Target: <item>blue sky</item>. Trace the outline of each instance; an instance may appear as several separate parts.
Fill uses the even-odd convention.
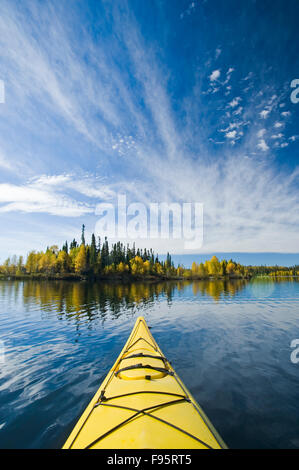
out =
[[[200,202],[204,204],[204,244],[196,253],[260,253],[261,264],[265,252],[273,253],[270,262],[282,259],[274,253],[298,253],[299,206],[298,125],[299,104],[291,103],[291,80],[299,78],[298,25],[299,4],[297,0],[249,0],[242,2],[235,0],[187,0],[39,1],[2,0],[0,6],[0,78],[5,83],[5,103],[0,104],[0,261],[13,253],[22,254],[80,236],[81,224],[85,223],[88,237],[98,221],[94,209],[99,202],[114,202],[118,193],[126,193],[128,201],[149,202]],[[182,253],[181,246],[160,240],[151,245],[160,252]]]

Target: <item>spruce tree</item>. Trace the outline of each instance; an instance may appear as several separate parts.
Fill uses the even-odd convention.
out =
[[[93,232],[91,240],[90,253],[90,266],[92,270],[94,270],[97,258],[97,250],[95,236]]]
[[[82,245],[85,245],[85,226],[83,223],[82,227],[81,242]]]

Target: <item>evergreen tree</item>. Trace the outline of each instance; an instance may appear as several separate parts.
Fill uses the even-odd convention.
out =
[[[39,273],[49,274],[60,273],[72,273],[96,275],[103,274],[123,273],[127,272],[137,276],[152,274],[163,277],[182,277],[187,279],[193,277],[205,279],[211,276],[216,278],[220,276],[239,277],[249,277],[253,275],[288,276],[299,276],[299,265],[286,268],[278,266],[244,266],[231,260],[228,263],[225,259],[220,262],[215,255],[208,261],[198,264],[194,261],[191,269],[186,269],[182,266],[175,267],[171,255],[167,252],[165,262],[160,262],[158,256],[150,249],[136,249],[134,242],[131,249],[130,244],[125,245],[119,241],[113,244],[110,250],[107,236],[102,244],[99,236],[97,242],[93,232],[90,245],[85,243],[85,227],[83,223],[82,227],[81,242],[80,247],[75,239],[69,244],[66,240],[61,250],[55,245],[48,247],[45,252],[39,252],[31,251],[28,256],[24,267],[23,258],[14,256],[6,260],[0,268],[0,273],[8,275],[20,275],[24,273],[32,274]]]
[[[93,232],[91,240],[90,253],[90,266],[93,271],[94,269],[96,264],[97,258],[97,250],[95,236]]]
[[[78,245],[76,239],[75,241],[75,237],[72,242],[70,244],[70,250],[74,248],[77,248]]]
[[[98,253],[102,252],[101,251],[101,239],[102,238],[98,237],[97,252]]]
[[[81,240],[81,244],[84,245],[85,245],[85,226],[83,223],[82,227]]]
[[[63,251],[68,254],[68,242],[66,241],[62,248]]]

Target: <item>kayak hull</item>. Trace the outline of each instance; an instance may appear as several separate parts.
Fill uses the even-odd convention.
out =
[[[75,426],[63,448],[132,449],[159,449],[226,448],[225,444],[200,407],[180,379],[156,343],[143,317],[138,318],[129,338],[115,363]]]

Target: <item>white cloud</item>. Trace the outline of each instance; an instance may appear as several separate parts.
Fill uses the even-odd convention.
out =
[[[216,159],[205,144],[210,129],[201,118],[195,123],[201,105],[201,88],[199,84],[184,101],[186,119],[184,127],[177,122],[172,99],[167,82],[168,72],[166,68],[160,68],[159,51],[148,49],[131,16],[113,8],[113,21],[121,42],[121,51],[129,57],[131,77],[137,82],[133,92],[129,87],[125,69],[120,71],[112,56],[111,49],[99,40],[99,45],[91,42],[83,28],[74,36],[68,36],[67,18],[64,26],[59,19],[59,14],[46,3],[44,9],[39,8],[38,13],[28,24],[7,7],[0,19],[2,52],[7,63],[6,71],[25,112],[32,96],[52,112],[59,123],[64,121],[84,139],[94,144],[97,149],[108,150],[113,157],[112,146],[118,153],[118,145],[124,145],[134,129],[134,152],[128,152],[125,166],[120,166],[117,183],[113,180],[108,182],[74,174],[39,175],[27,182],[0,186],[0,211],[43,212],[54,215],[76,217],[93,214],[95,199],[109,200],[120,190],[128,194],[128,199],[148,203],[155,201],[198,201],[204,204],[204,251],[298,251],[299,197],[297,184],[299,171],[277,174],[269,154],[254,156],[257,148],[263,151],[270,150],[261,133],[257,138],[254,129],[244,137],[245,145],[232,148],[228,143],[235,143],[248,121],[253,122],[256,111],[246,109],[249,115],[246,122],[221,122],[227,145],[223,145],[220,159]],[[163,246],[165,250],[183,252],[182,244],[171,245],[171,240],[167,240]],[[220,77],[220,70],[214,70],[210,76],[212,88]],[[101,171],[102,152],[95,152],[94,159]],[[112,160],[110,168],[118,169],[116,161]],[[75,41],[79,37],[82,44],[76,49]],[[39,23],[43,25],[41,35],[38,29]],[[266,116],[270,112],[264,103]],[[225,119],[233,121],[229,113]],[[189,150],[195,142],[195,151]],[[48,32],[46,24],[52,25]],[[159,241],[158,249],[161,253],[161,245]],[[120,51],[115,49],[116,56]],[[89,60],[92,66],[87,67]]]
[[[283,117],[287,117],[291,115],[291,112],[289,111],[284,111],[286,112],[282,112],[281,114]]]
[[[233,129],[235,129],[241,126],[240,125],[240,124],[236,122],[231,122],[233,123],[229,123],[228,127],[224,129],[219,130],[222,132],[227,132]]]
[[[221,48],[216,48],[215,55],[215,59],[217,60],[219,56],[220,56],[222,52]]]
[[[240,97],[237,97],[233,99],[228,105],[228,106],[232,108],[236,107],[239,103],[241,99]]]
[[[229,82],[231,78],[231,74],[234,72],[234,68],[230,67],[226,73],[226,79],[223,83],[223,85],[225,85]]]
[[[39,213],[39,212],[46,213],[53,215],[72,217],[77,217],[93,211],[93,209],[86,204],[79,203],[66,196],[58,195],[50,191],[35,188],[29,185],[21,185],[19,186],[11,184],[0,184],[0,203],[6,203],[0,207],[0,212],[23,212],[30,213],[34,212]]]
[[[266,129],[262,128],[264,129],[260,129],[257,134],[257,136],[261,138],[265,135],[266,131]]]
[[[247,81],[253,77],[253,73],[251,72],[249,72],[247,76],[242,79],[242,80]]]
[[[102,200],[110,199],[115,196],[115,192],[112,190],[99,179],[88,175],[80,178],[70,174],[64,174],[62,175],[42,175],[33,179],[30,183],[30,187],[38,189],[44,189],[59,192],[63,192],[70,190],[91,198],[96,198]]]
[[[269,150],[269,148],[264,139],[261,139],[257,145],[257,146],[260,150],[265,151]]]
[[[237,116],[241,114],[243,110],[243,108],[244,107],[240,106],[233,112],[233,115]]]
[[[283,123],[280,122],[276,122],[274,125],[275,128],[279,128],[283,127]]]
[[[138,101],[128,90],[126,82],[127,74],[114,63],[103,47],[93,42],[82,24],[76,36],[69,27],[70,18],[61,17],[63,7],[55,9],[49,4],[45,3],[38,10],[29,2],[27,14],[22,16],[21,10],[16,16],[13,4],[4,2],[1,9],[0,26],[1,33],[0,40],[3,61],[2,68],[8,82],[11,96],[11,102],[21,102],[24,119],[31,120],[32,98],[47,109],[47,114],[54,114],[56,118],[64,121],[90,143],[101,150],[108,151],[111,147],[111,135],[121,127],[125,130],[128,125],[128,114],[138,130],[141,134],[146,127],[144,114],[140,112]],[[77,44],[80,35],[80,48]],[[41,23],[44,27],[40,28]]]
[[[270,111],[265,109],[260,112],[260,117],[264,119],[266,119],[268,116],[270,112]]]
[[[96,179],[88,177],[77,178],[70,175],[42,175],[25,184],[21,185],[2,183],[0,186],[0,212],[13,212],[17,211],[29,213],[46,213],[52,215],[71,217],[79,217],[85,214],[94,213],[95,204],[99,201],[104,201],[110,199],[115,196],[114,190]],[[93,202],[82,202],[79,197],[76,198],[71,196],[70,192],[85,196],[87,198],[97,199]]]
[[[283,135],[284,134],[281,133],[277,134],[275,136],[275,134],[271,136],[271,139],[279,139],[283,137]]]
[[[226,138],[231,139],[235,139],[237,135],[237,131],[236,130],[232,130],[234,131],[227,132],[225,135]]]
[[[146,191],[149,195],[154,194],[157,200],[177,200],[178,192],[183,200],[192,200],[204,203],[204,245],[201,251],[207,253],[219,250],[219,246],[225,251],[281,251],[296,250],[298,235],[299,213],[299,195],[294,186],[299,176],[299,169],[289,174],[283,173],[275,174],[268,160],[263,161],[260,156],[256,157],[245,158],[246,153],[238,152],[233,156],[223,148],[223,159],[217,162],[193,161],[187,157],[176,161],[170,167],[166,161],[159,161],[155,159],[150,168],[152,180]],[[177,178],[175,186],[167,184],[167,181]],[[181,247],[175,246],[175,252],[183,252]],[[217,192],[210,190],[217,186]]]
[[[213,82],[217,80],[220,76],[221,73],[220,70],[215,70],[211,73],[210,77],[209,77],[211,82]]]

